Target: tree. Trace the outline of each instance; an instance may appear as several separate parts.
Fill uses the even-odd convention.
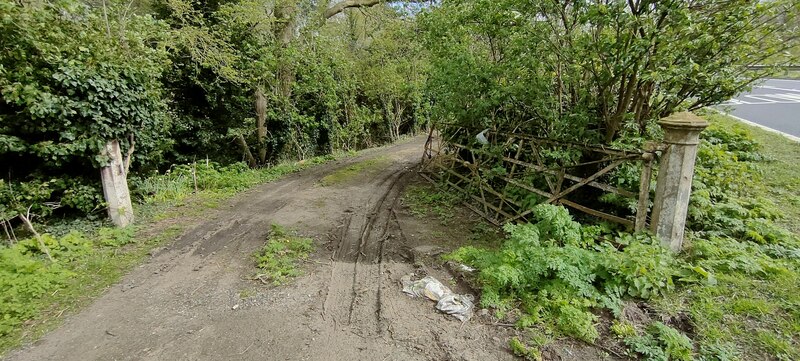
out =
[[[770,71],[751,71],[746,67],[772,57],[780,57],[799,33],[771,20],[797,11],[798,3],[790,1],[625,1],[585,0],[577,1],[461,0],[446,2],[425,16],[434,66],[432,87],[442,116],[478,126],[497,126],[510,129],[520,126],[526,131],[543,136],[564,137],[573,140],[609,143],[625,136],[651,136],[647,130],[658,119],[679,110],[694,110],[722,102],[745,89]]]

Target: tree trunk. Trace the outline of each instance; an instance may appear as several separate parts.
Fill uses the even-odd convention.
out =
[[[275,14],[277,25],[275,28],[275,36],[278,40],[280,44],[280,49],[278,55],[278,83],[277,92],[283,102],[287,102],[291,95],[292,87],[295,77],[293,65],[289,55],[288,49],[294,38],[298,7],[294,0],[279,0],[275,8]]]
[[[124,161],[120,149],[118,140],[112,140],[107,142],[103,150],[103,154],[109,158],[109,164],[101,168],[101,178],[103,191],[106,202],[108,206],[108,212],[111,219],[114,224],[119,227],[125,227],[132,223],[134,219],[133,211],[126,176]]]
[[[255,93],[255,104],[257,119],[257,147],[259,159],[258,160],[260,164],[264,164],[266,161],[267,150],[266,145],[266,136],[267,132],[266,121],[266,112],[267,102],[262,90],[258,88]]]

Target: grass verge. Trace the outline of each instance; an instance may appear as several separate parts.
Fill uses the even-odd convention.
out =
[[[455,208],[459,202],[459,196],[453,191],[449,191],[426,184],[427,185],[412,185],[406,188],[402,201],[409,209],[410,213],[416,217],[421,218],[433,217],[439,220],[443,225],[447,225],[451,223],[455,217]]]

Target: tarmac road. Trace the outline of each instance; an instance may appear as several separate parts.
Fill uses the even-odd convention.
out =
[[[755,86],[750,92],[744,93],[716,107],[722,111],[751,122],[795,137],[800,137],[800,80],[774,79],[766,79],[761,83]]]

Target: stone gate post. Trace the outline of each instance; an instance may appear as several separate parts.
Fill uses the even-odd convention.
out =
[[[707,121],[689,112],[683,112],[674,114],[658,122],[665,132],[664,141],[667,147],[661,158],[652,215],[651,229],[659,238],[664,246],[676,252],[681,251],[696,158],[700,132],[709,125]]]

